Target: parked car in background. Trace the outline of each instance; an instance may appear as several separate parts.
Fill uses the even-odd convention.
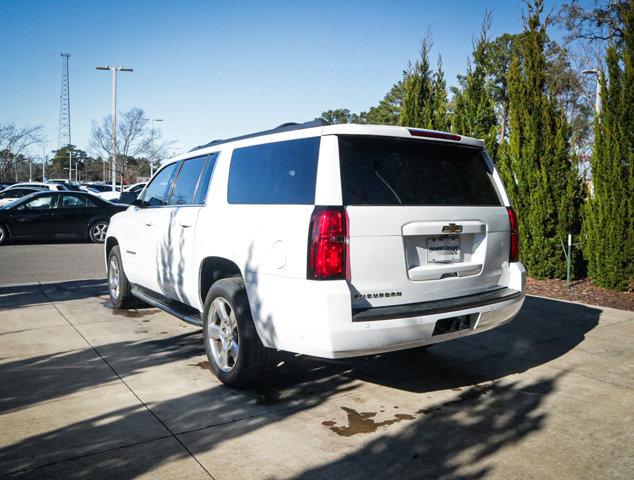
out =
[[[79,185],[73,182],[70,182],[66,180],[56,179],[50,179],[45,182],[45,183],[53,185],[58,185],[61,189],[69,191],[82,191]]]
[[[2,182],[0,182],[0,191],[5,189],[13,185],[18,182],[14,182],[8,181],[10,182],[4,181]]]
[[[147,184],[146,182],[140,182],[142,183],[137,183],[129,186],[125,188],[123,192],[121,192],[118,202],[124,204],[132,204],[137,198]]]
[[[45,182],[21,182],[19,183],[15,183],[12,187],[38,188],[45,190],[61,191],[65,191],[67,189],[63,185]]]
[[[152,178],[132,207],[113,217],[106,237],[105,252],[110,297],[115,308],[128,308],[140,299],[201,328],[211,370],[223,383],[236,387],[258,384],[275,349],[328,358],[361,356],[433,344],[482,332],[500,326],[515,317],[523,304],[526,272],[519,260],[517,219],[496,169],[482,141],[450,133],[403,127],[367,125],[323,125],[315,121],[307,124],[285,124],[275,129],[204,145],[167,162]]]
[[[111,215],[126,209],[128,206],[118,206],[85,192],[49,191],[42,191],[27,196],[0,207],[0,244],[5,243],[11,239],[50,239],[73,238],[86,238],[93,242],[104,242]]]
[[[0,206],[5,205],[19,198],[35,193],[42,191],[45,191],[45,189],[37,187],[21,187],[10,187],[0,191]]]

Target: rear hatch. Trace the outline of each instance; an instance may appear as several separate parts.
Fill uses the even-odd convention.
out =
[[[493,290],[502,286],[509,255],[509,227],[508,214],[494,181],[492,167],[487,161],[482,148],[459,143],[390,137],[351,135],[339,135],[339,145],[342,198],[348,217],[349,253],[348,277],[353,297],[353,309],[404,304],[451,298]]]

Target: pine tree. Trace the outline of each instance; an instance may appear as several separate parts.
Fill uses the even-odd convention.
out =
[[[584,207],[585,256],[588,262],[588,273],[593,282],[604,287],[623,290],[633,287],[634,281],[634,31],[634,2],[630,2],[629,11],[625,18],[626,34],[620,54],[615,46],[609,46],[606,57],[608,81],[601,75],[602,111],[595,119],[595,142],[591,165],[593,190]]]
[[[474,45],[473,55],[473,63],[469,62],[466,76],[461,78],[462,89],[457,91],[453,100],[452,130],[457,133],[483,139],[490,155],[495,159],[498,145],[497,138],[497,120],[494,108],[494,100],[487,85],[486,59],[488,42],[487,33],[490,26],[490,16],[486,16],[480,34]]]
[[[429,59],[429,54],[431,47],[431,42],[428,35],[421,42],[420,53],[420,57],[410,69],[403,81],[403,101],[400,113],[400,124],[406,126],[421,128],[431,128],[431,121],[433,109],[432,102],[433,83],[432,74]]]
[[[564,113],[555,98],[546,92],[546,62],[544,47],[547,39],[545,26],[540,19],[543,8],[543,0],[536,0],[528,5],[529,15],[520,43],[521,58],[514,55],[508,74],[510,135],[509,144],[500,160],[500,172],[505,182],[512,202],[518,214],[520,225],[520,252],[529,274],[537,278],[552,277],[563,277],[566,272],[566,262],[560,242],[566,239],[568,233],[575,233],[578,228],[578,210],[579,184],[576,167],[571,160],[569,141],[569,127]]]
[[[432,116],[430,124],[432,129],[443,131],[450,131],[450,123],[448,109],[448,103],[446,83],[443,70],[442,69],[442,57],[439,55],[438,60],[437,69],[433,76],[432,89]]]

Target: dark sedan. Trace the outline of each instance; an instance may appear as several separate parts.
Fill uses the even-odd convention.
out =
[[[0,208],[0,244],[4,243],[10,239],[49,239],[72,238],[87,238],[96,243],[104,242],[110,217],[114,214],[126,209],[127,205],[115,205],[88,193],[80,192],[60,192],[46,191],[32,194],[12,202]]]

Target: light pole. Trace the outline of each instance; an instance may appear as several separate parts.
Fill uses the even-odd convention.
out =
[[[154,118],[150,119],[144,119],[146,120],[150,120],[151,122],[151,126],[150,153],[153,157],[154,153],[153,149],[154,147],[154,131],[155,133],[154,126],[155,122],[163,122],[163,119],[159,118]],[[153,173],[154,169],[153,164],[154,159],[152,157],[150,160],[149,158],[150,168],[150,178],[153,177]]]
[[[582,73],[596,76],[596,85],[595,108],[595,113],[598,114],[600,113],[602,108],[601,95],[601,80],[602,74],[599,69],[593,68],[595,69],[588,69],[583,71]]]
[[[112,164],[111,168],[112,180],[112,191],[116,191],[116,160],[117,152],[116,137],[117,105],[117,71],[128,72],[133,72],[132,68],[119,67],[107,65],[102,67],[96,67],[97,70],[110,70],[112,73],[112,151]]]
[[[42,144],[43,150],[43,154],[42,173],[42,181],[45,182],[46,182],[46,165],[47,161],[46,148],[46,144],[44,143]]]

